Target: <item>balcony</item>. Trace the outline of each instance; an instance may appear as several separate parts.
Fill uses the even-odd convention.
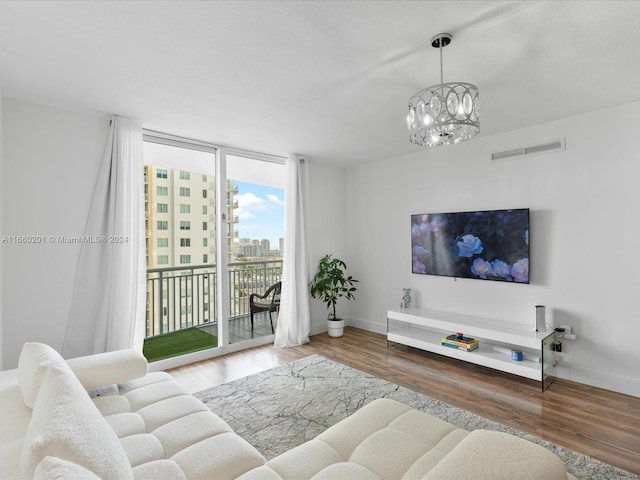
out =
[[[215,263],[197,266],[147,269],[147,299],[145,352],[152,344],[156,344],[161,353],[160,357],[154,355],[150,360],[174,356],[201,349],[217,346],[217,340],[209,339],[200,333],[217,334],[217,269]],[[232,343],[248,338],[271,334],[269,319],[260,314],[252,332],[249,319],[249,297],[251,293],[264,293],[268,287],[281,280],[282,270],[282,259],[269,261],[247,262],[234,262],[228,264],[228,302],[230,341]],[[162,350],[166,347],[166,355],[162,355]]]

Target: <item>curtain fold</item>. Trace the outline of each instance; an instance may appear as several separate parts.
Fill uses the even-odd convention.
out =
[[[295,346],[309,342],[310,324],[310,311],[308,287],[309,275],[309,263],[307,246],[306,223],[306,212],[308,185],[308,162],[295,156],[290,156],[286,161],[287,173],[287,184],[285,210],[285,232],[281,300],[281,305],[278,318],[274,344],[276,348]]]
[[[144,338],[145,288],[144,170],[142,159],[142,124],[138,121],[115,116],[111,120],[110,131],[84,232],[71,302],[71,308],[61,354],[66,358],[127,348],[135,348],[141,351]]]

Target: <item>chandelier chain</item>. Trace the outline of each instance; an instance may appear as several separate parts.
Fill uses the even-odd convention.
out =
[[[441,97],[444,98],[444,90],[443,69],[443,41],[440,41],[439,44],[440,64],[440,75],[441,93]]]

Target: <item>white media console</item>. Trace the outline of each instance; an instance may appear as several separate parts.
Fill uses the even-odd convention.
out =
[[[536,332],[533,325],[528,326],[473,316],[413,307],[389,310],[387,314],[387,341],[393,342],[428,351],[476,364],[536,380],[541,382],[543,391],[550,384],[555,374],[556,358],[551,346],[556,339],[554,331]],[[441,345],[442,337],[460,332],[466,336],[476,338],[479,342],[479,348],[469,352],[448,347]],[[514,350],[523,351],[524,357],[522,361],[512,360],[510,353]]]

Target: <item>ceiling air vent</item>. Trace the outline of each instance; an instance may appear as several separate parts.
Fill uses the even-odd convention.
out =
[[[528,156],[546,153],[551,153],[565,150],[565,139],[554,140],[534,145],[531,145],[492,153],[490,163],[494,163],[507,160]]]

